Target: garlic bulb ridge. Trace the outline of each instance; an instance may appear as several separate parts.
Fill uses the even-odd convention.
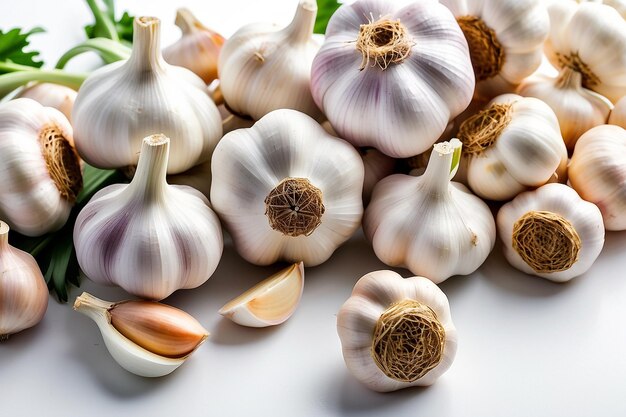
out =
[[[182,288],[195,288],[202,284],[213,274],[221,257],[223,246],[221,227],[207,200],[202,194],[191,187],[168,185],[166,181],[166,170],[170,140],[162,135],[154,135],[144,139],[137,172],[130,184],[119,184],[106,187],[97,193],[80,213],[75,223],[74,238],[78,262],[87,277],[100,284],[119,285],[128,292],[141,297],[159,300]]]
[[[163,133],[172,139],[172,146],[168,169],[169,174],[179,173],[209,159],[214,148],[222,133],[221,120],[218,110],[208,94],[205,83],[197,76],[185,68],[170,65],[165,62],[160,51],[160,20],[149,17],[135,18],[133,50],[129,60],[114,63],[101,68],[90,75],[79,90],[72,114],[77,149],[82,158],[91,165],[101,168],[119,168],[137,164],[142,138],[156,132]]]

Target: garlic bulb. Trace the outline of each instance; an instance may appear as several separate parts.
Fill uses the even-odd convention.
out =
[[[602,213],[605,229],[610,230],[626,230],[626,130],[618,126],[608,125],[603,125],[594,128],[585,133],[578,141],[569,165],[569,178],[571,185],[580,195],[583,199],[597,205]]]
[[[515,90],[515,86],[532,73],[540,66],[543,54],[542,48],[549,31],[549,18],[545,5],[539,0],[442,0],[441,3],[448,7],[456,18],[467,40],[477,83],[476,88],[478,95],[489,98]]]
[[[534,76],[524,81],[518,88],[518,93],[523,96],[538,98],[550,106],[555,113],[559,122],[562,137],[569,151],[573,151],[576,142],[581,135],[592,127],[606,123],[608,117],[613,105],[607,98],[583,87],[583,77],[581,73],[567,67],[562,69],[558,77],[554,78],[543,76]]]
[[[374,188],[377,183],[384,178],[394,173],[396,165],[396,160],[385,155],[373,148],[362,148],[360,151],[364,166],[364,171],[363,200],[365,205],[369,203]]]
[[[218,57],[222,46],[225,40],[221,35],[204,26],[187,8],[178,8],[175,23],[182,30],[182,37],[176,42],[163,50],[163,56],[166,62],[189,69],[201,78],[207,84],[217,78],[217,73]]]
[[[291,317],[295,311],[300,301],[304,286],[304,266],[302,261],[288,267],[267,278],[234,299],[225,304],[219,311],[220,314],[241,325],[251,327],[266,327],[281,324]]]
[[[617,10],[620,15],[625,19],[626,19],[626,0],[602,0],[601,2],[606,5],[612,7]]]
[[[310,90],[311,64],[319,46],[312,38],[313,29],[317,13],[317,3],[312,0],[300,0],[292,22],[286,28],[279,30],[275,25],[265,24],[253,24],[242,27],[230,38],[226,41],[219,58],[219,76],[225,101],[234,112],[244,115],[248,115],[257,120],[273,110],[287,108],[301,111],[316,119],[321,118],[321,113],[314,102]]]
[[[526,98],[511,94],[504,94],[493,99],[485,109],[463,122],[460,127],[458,137],[463,143],[468,160],[467,177],[471,189],[481,197],[494,200],[508,200],[527,188],[539,186],[564,175],[567,164],[567,151],[560,133],[558,120],[549,106],[540,100],[533,98]]]
[[[54,108],[62,112],[68,120],[70,120],[72,108],[77,95],[76,91],[68,87],[61,85],[49,83],[36,83],[22,90],[17,94],[16,98],[29,98],[35,100],[44,106]]]
[[[218,219],[209,206],[208,200],[199,192],[189,187],[168,185],[166,181],[166,171],[170,140],[162,135],[154,135],[144,139],[137,170],[131,184],[116,184],[100,190],[78,215],[74,230],[74,241],[78,262],[87,277],[100,284],[118,285],[131,294],[146,298],[161,300],[180,288],[194,288],[204,283],[215,271],[223,250],[222,233]]]
[[[586,2],[579,4],[571,0],[551,2],[548,7],[551,25],[549,38],[545,46],[545,53],[549,60],[559,70],[568,68],[582,75],[582,86],[604,96],[614,103],[626,94],[626,61],[626,26],[624,20],[614,8],[598,3]]]
[[[15,231],[30,236],[38,236],[60,229],[66,222],[78,194],[82,187],[82,174],[78,156],[72,145],[72,127],[66,118],[56,109],[45,107],[33,100],[26,98],[20,98],[0,104],[0,175],[4,184],[0,188],[0,214]]]
[[[338,246],[347,240],[359,227],[363,210],[361,195],[364,176],[363,164],[357,151],[346,142],[330,135],[313,119],[302,113],[287,108],[268,113],[250,129],[241,129],[229,133],[219,142],[212,159],[212,174],[211,199],[215,209],[231,234],[235,247],[241,256],[253,264],[267,265],[280,260],[291,262],[303,261],[306,266],[315,266],[327,260]]]
[[[615,106],[611,112],[608,122],[610,124],[620,126],[626,130],[626,97],[624,97],[618,101]]]
[[[344,360],[350,372],[370,389],[381,392],[393,391],[413,386],[427,386],[432,384],[451,366],[457,351],[457,333],[452,321],[447,297],[434,283],[423,277],[403,278],[394,271],[372,271],[357,282],[349,299],[343,304],[337,316],[337,331],[341,341]]]
[[[31,327],[39,323],[45,315],[48,303],[48,290],[43,276],[35,259],[28,253],[10,246],[8,240],[9,226],[0,220],[0,342],[7,339],[10,335]]]
[[[372,243],[377,257],[387,265],[406,267],[415,274],[424,276],[438,284],[453,275],[466,275],[475,271],[486,259],[495,244],[495,222],[488,206],[461,184],[449,182],[456,172],[461,155],[461,142],[454,138],[451,142],[435,143],[426,172],[420,178],[399,174],[385,178],[375,187],[371,201],[365,212],[363,227],[366,236]]]
[[[159,132],[172,138],[172,151],[168,168],[168,174],[179,173],[209,159],[212,151],[222,134],[221,119],[215,105],[209,96],[203,81],[187,69],[170,65],[164,61],[160,51],[160,20],[149,17],[135,18],[133,50],[130,59],[114,63],[101,68],[90,75],[80,88],[72,114],[76,145],[80,156],[88,163],[99,168],[118,168],[137,164],[142,137]]]
[[[497,224],[500,236],[504,246],[504,255],[511,265],[524,272],[557,282],[564,282],[582,274],[588,270],[601,252],[604,242],[604,230],[600,210],[593,204],[581,199],[573,189],[563,184],[547,184],[535,190],[522,193],[510,202],[502,206],[497,215]]]
[[[172,372],[188,359],[191,354],[207,339],[208,333],[197,320],[185,312],[174,307],[150,301],[124,301],[115,303],[102,300],[84,292],[74,303],[74,309],[92,319],[97,324],[109,352],[116,362],[129,372],[146,377],[160,377]]]
[[[442,134],[450,121],[464,110],[470,102],[474,91],[474,79],[467,43],[459,27],[448,9],[434,0],[421,1],[405,0],[400,1],[360,0],[350,5],[342,5],[334,14],[327,27],[325,42],[313,62],[311,87],[314,98],[340,136],[358,147],[371,146],[392,157],[410,157],[426,151]]]

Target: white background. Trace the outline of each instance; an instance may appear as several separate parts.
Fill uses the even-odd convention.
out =
[[[360,232],[322,266],[307,269],[304,295],[297,313],[281,327],[261,330],[238,327],[217,314],[218,307],[282,266],[259,268],[247,264],[228,246],[216,274],[200,289],[177,292],[166,301],[191,313],[211,332],[210,338],[187,363],[165,379],[144,379],[125,372],[109,356],[94,322],[52,299],[43,323],[0,344],[0,416],[120,416],[127,415],[244,416],[481,416],[626,416],[626,280],[625,273],[626,233],[609,233],[603,253],[589,272],[567,284],[555,284],[514,271],[502,257],[499,245],[481,269],[469,277],[454,277],[441,285],[448,297],[459,336],[459,353],[451,369],[433,387],[380,394],[368,390],[351,377],[344,365],[335,328],[336,313],[358,278],[368,272],[383,268]],[[173,23],[176,6],[188,6],[207,25],[228,36],[243,24],[264,19],[286,25],[296,7],[297,0],[265,1],[240,0],[177,2],[173,1],[120,1],[118,9],[162,18],[164,47],[179,37]],[[82,40],[82,27],[90,18],[83,1],[2,0],[0,7],[0,28],[43,26],[49,31],[31,38],[49,65],[71,46]],[[99,287],[86,280],[80,289],[72,288],[71,299],[85,289],[104,299],[117,300],[128,298],[120,289]],[[71,65],[75,68],[98,61],[85,59]]]

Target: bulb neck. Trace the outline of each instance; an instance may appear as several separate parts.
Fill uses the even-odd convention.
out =
[[[555,82],[555,86],[560,89],[574,89],[581,90],[583,82],[583,77],[580,72],[576,71],[569,67],[565,67],[561,69],[561,70]]]
[[[167,188],[167,183],[166,178],[169,155],[170,139],[161,134],[155,134],[145,138],[143,141],[137,169],[133,178],[127,189],[130,194],[133,198],[139,198],[145,201],[159,201],[164,195]]]
[[[135,18],[134,22],[133,47],[128,63],[135,70],[141,72],[147,72],[159,70],[164,66],[165,62],[162,56],[160,45],[160,19],[153,17],[148,17],[144,16]]]
[[[0,253],[9,246],[8,238],[9,236],[10,227],[5,222],[1,221],[0,222]]]
[[[287,35],[288,42],[296,44],[300,44],[305,43],[310,40],[314,29],[317,12],[317,5],[315,1],[311,0],[303,0],[299,2],[293,21],[282,31]]]
[[[588,89],[593,89],[593,87],[598,85],[601,81],[598,77],[585,62],[584,63],[577,53],[572,52],[568,55],[556,53],[556,57],[558,61],[558,66],[563,70],[568,69],[579,74],[582,79],[582,86]],[[558,78],[562,78],[560,74]]]
[[[178,8],[175,21],[175,25],[179,27],[184,35],[186,35],[203,30],[207,30],[204,26],[193,14],[189,9],[185,8]]]
[[[435,144],[432,152],[425,172],[422,177],[424,186],[433,194],[438,195],[447,195],[449,191],[449,185],[451,180],[457,172],[460,161],[462,144],[458,139],[453,139],[449,142],[444,142]]]

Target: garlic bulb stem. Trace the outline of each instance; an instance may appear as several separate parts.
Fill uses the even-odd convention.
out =
[[[317,6],[316,2],[309,0],[302,0],[299,4],[295,15],[291,23],[283,30],[285,34],[289,34],[286,36],[287,41],[295,45],[305,43],[309,40],[314,29],[317,12]]]
[[[178,8],[175,20],[175,25],[179,27],[184,35],[192,33],[204,28],[204,25],[193,15],[189,9],[185,8]]]
[[[423,176],[425,189],[436,195],[448,195],[450,181],[457,172],[460,160],[462,144],[458,139],[453,139],[449,142],[435,144],[429,160],[429,163]]]
[[[133,47],[131,55],[129,59],[129,64],[139,71],[163,71],[163,66],[164,60],[161,53],[160,46],[160,20],[153,17],[142,16],[135,21],[137,21],[133,35]]]
[[[10,230],[9,226],[5,223],[1,221],[0,222],[0,252],[6,249],[9,245],[8,241],[9,231]]]
[[[161,134],[156,134],[148,137],[144,142],[141,153],[142,157],[139,160],[137,170],[131,182],[124,193],[131,198],[140,198],[145,202],[158,200],[166,195],[167,181],[166,181],[170,142],[166,136]]]

